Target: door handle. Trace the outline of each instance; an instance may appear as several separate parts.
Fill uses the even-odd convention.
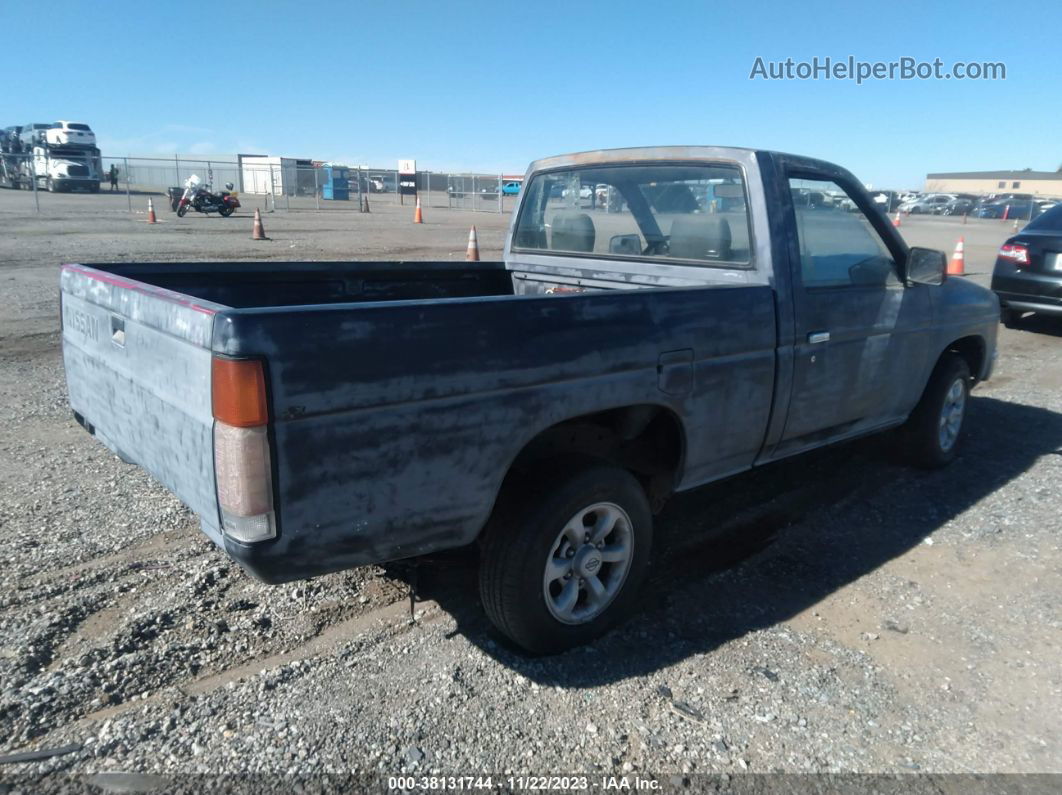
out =
[[[830,333],[827,331],[810,332],[807,337],[808,344],[816,344],[828,342],[830,339]]]

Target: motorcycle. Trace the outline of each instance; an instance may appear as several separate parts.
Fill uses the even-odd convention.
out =
[[[198,176],[192,175],[185,183],[185,189],[178,203],[176,210],[178,217],[183,217],[187,212],[189,208],[201,213],[209,213],[216,212],[223,217],[228,217],[241,206],[239,201],[231,192],[233,187],[232,183],[226,183],[226,190],[219,193],[213,193],[208,186],[203,185]]]

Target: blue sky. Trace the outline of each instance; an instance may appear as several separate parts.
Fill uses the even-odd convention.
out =
[[[167,3],[5,3],[1,14],[8,30],[41,31],[43,35],[7,36],[0,59],[5,77],[1,125],[66,118],[87,121],[96,129],[104,155],[250,152],[390,166],[400,157],[415,157],[420,168],[520,173],[534,157],[600,147],[675,144],[723,144],[777,149],[835,160],[875,187],[917,187],[929,171],[1023,168],[1052,171],[1062,165],[1058,46],[1062,4],[979,2],[639,2],[347,2]],[[890,62],[906,55],[921,61],[1003,61],[1006,81],[768,81],[748,79],[755,60],[846,58]]]

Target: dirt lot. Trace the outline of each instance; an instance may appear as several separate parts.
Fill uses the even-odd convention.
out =
[[[476,603],[473,557],[449,555],[420,577],[424,598],[411,625],[402,569],[367,568],[282,587],[263,586],[242,573],[202,536],[192,515],[138,469],[121,463],[72,421],[66,404],[58,331],[57,264],[67,261],[233,259],[439,259],[463,257],[468,226],[477,223],[484,258],[499,257],[508,216],[433,210],[422,227],[409,224],[410,209],[380,205],[372,214],[281,212],[264,216],[269,242],[251,243],[251,218],[175,217],[166,209],[155,227],[125,212],[125,196],[42,196],[47,213],[34,217],[26,195],[0,190],[0,584],[0,753],[76,746],[45,761],[0,766],[0,784],[39,774],[139,773],[165,776],[171,783],[190,773],[353,774],[441,773],[642,774],[676,785],[701,772],[1062,772],[1062,683],[1058,520],[1062,504],[1062,326],[1041,321],[1001,333],[997,376],[974,392],[963,454],[950,469],[926,475],[894,463],[888,438],[872,439],[767,468],[675,498],[658,521],[659,550],[638,618],[591,647],[544,660],[517,655],[489,628]],[[910,218],[901,229],[911,242],[949,250],[964,233],[970,278],[984,283],[1009,224]],[[94,778],[112,791],[158,784],[157,778]]]

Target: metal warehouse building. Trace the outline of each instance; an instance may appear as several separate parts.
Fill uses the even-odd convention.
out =
[[[1062,171],[1052,172],[1023,170],[1019,171],[1002,171],[935,173],[927,174],[924,191],[934,193],[961,193],[984,194],[1007,192],[1015,192],[1054,197],[1062,196]]]

